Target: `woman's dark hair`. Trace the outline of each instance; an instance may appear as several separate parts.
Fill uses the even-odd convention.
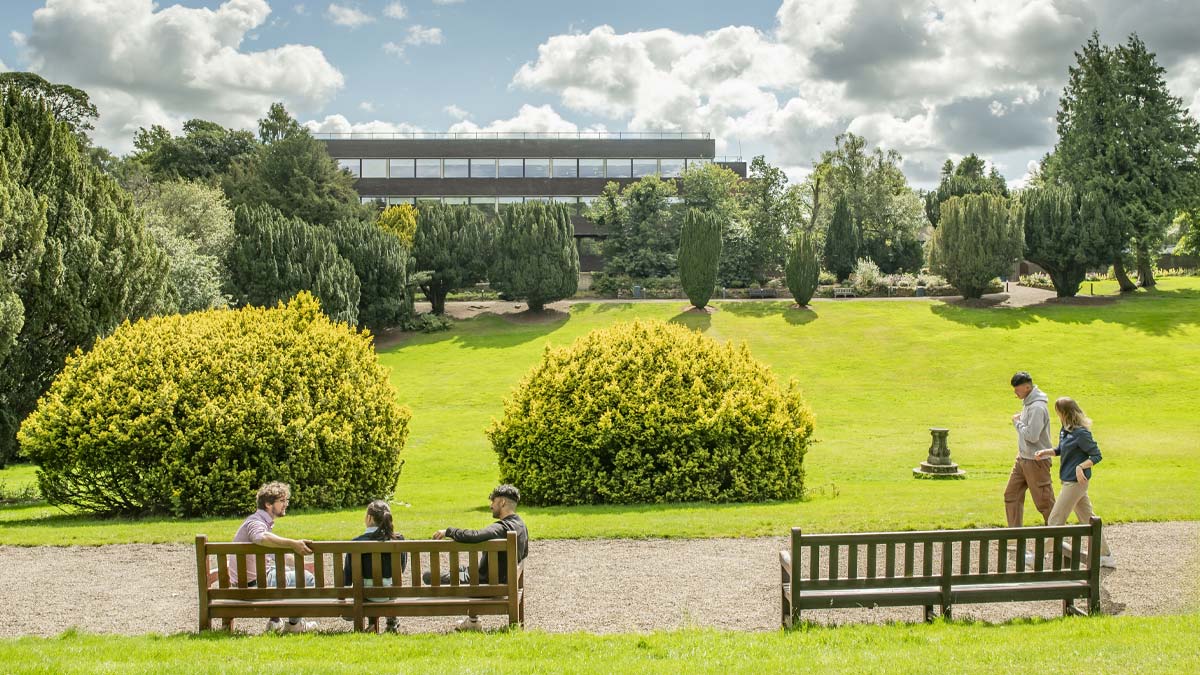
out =
[[[1032,377],[1027,371],[1019,371],[1012,376],[1011,381],[1011,386],[1014,387],[1024,384],[1032,384]]]
[[[392,514],[388,503],[384,500],[375,500],[370,503],[367,508],[367,513],[378,528],[375,533],[378,540],[383,541],[394,539],[394,527]]]

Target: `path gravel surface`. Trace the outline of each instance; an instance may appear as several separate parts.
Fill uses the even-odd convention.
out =
[[[527,566],[527,627],[552,632],[638,632],[698,625],[735,630],[773,630],[779,625],[778,552],[787,545],[785,538],[688,540],[534,540]],[[90,632],[123,634],[172,633],[196,630],[197,609],[194,548],[184,545],[115,545],[96,547],[0,547],[0,637],[55,635],[73,625]],[[1103,572],[1103,599],[1105,613],[1139,615],[1173,614],[1196,608],[1200,561],[1200,521],[1117,525],[1105,529],[1120,566]],[[1060,614],[1060,602],[956,605],[956,618],[998,621],[1031,616],[1055,617]],[[806,612],[806,618],[825,623],[919,621],[920,608]],[[456,619],[401,619],[403,631],[449,631]],[[321,620],[321,631],[349,631],[350,623],[339,620]],[[238,621],[237,630],[259,632],[262,621]],[[501,618],[486,618],[487,627],[501,627]]]

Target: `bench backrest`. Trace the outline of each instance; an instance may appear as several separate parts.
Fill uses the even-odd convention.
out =
[[[1032,581],[1098,580],[1101,521],[1094,516],[1090,523],[1077,525],[928,531],[804,535],[800,528],[792,528],[791,551],[793,583],[807,590],[819,590],[1005,583]],[[1034,545],[1033,565],[1026,564],[1025,553],[1029,541]],[[1009,554],[1008,543],[1016,544],[1016,552]],[[1046,565],[1047,552],[1051,563]]]
[[[516,594],[522,565],[517,562],[517,534],[510,531],[506,539],[467,544],[446,540],[354,541],[322,541],[311,544],[312,555],[304,556],[291,551],[241,543],[209,542],[204,534],[196,537],[197,570],[202,600],[241,600],[337,598],[361,601],[365,594],[371,598],[440,597],[506,597]],[[302,574],[295,574],[295,588],[287,588],[285,574],[277,574],[274,587],[266,588],[268,558],[272,559],[276,569],[305,569],[313,573],[316,583],[309,585]],[[392,554],[393,586],[383,586],[382,559],[383,554]],[[500,555],[506,552],[506,583],[500,583]],[[363,578],[363,555],[370,556],[372,576]],[[345,584],[345,554],[350,554],[350,584]],[[480,579],[479,570],[482,557],[487,555],[487,576]],[[254,569],[258,586],[248,586],[248,569]],[[401,572],[400,553],[406,553],[409,562],[407,571]],[[458,573],[460,564],[467,566],[468,578],[464,583]],[[441,575],[451,572],[449,583],[443,585]],[[424,583],[421,575],[430,572],[430,583]]]

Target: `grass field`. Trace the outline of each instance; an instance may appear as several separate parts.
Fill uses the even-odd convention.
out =
[[[1105,618],[1027,621],[996,625],[967,624],[813,627],[792,632],[738,633],[693,630],[645,635],[550,635],[531,631],[504,634],[384,636],[358,635],[256,637],[212,635],[120,637],[68,634],[53,639],[31,638],[0,641],[0,662],[10,674],[73,673],[258,673],[266,669],[308,673],[614,673],[814,673],[847,672],[898,675],[937,672],[961,674],[1012,672],[1090,673],[1191,673],[1200,669],[1200,617],[1188,616],[1150,618]]]
[[[456,324],[448,334],[416,335],[380,356],[403,403],[414,412],[397,499],[397,525],[407,536],[426,536],[438,527],[486,523],[485,497],[497,479],[495,459],[482,433],[508,393],[537,361],[545,344],[565,344],[592,329],[635,318],[679,321],[719,340],[742,340],[782,378],[797,378],[817,416],[816,442],[806,459],[810,498],[796,502],[741,505],[691,504],[523,509],[535,538],[782,535],[794,524],[816,531],[975,526],[1003,524],[1002,490],[1016,449],[1009,417],[1020,408],[1006,382],[1015,369],[1028,369],[1051,396],[1074,395],[1095,421],[1094,431],[1105,455],[1091,489],[1094,506],[1107,521],[1200,519],[1200,414],[1200,278],[1168,278],[1155,290],[1101,305],[1046,305],[1020,309],[975,309],[938,302],[820,302],[810,311],[789,309],[784,302],[721,302],[712,316],[682,313],[685,303],[598,303],[575,306],[570,316],[540,324],[489,315]],[[0,506],[0,543],[35,544],[190,541],[196,532],[232,537],[238,519],[123,521],[77,517],[44,504]],[[931,426],[949,426],[952,456],[968,473],[968,480],[937,483],[913,480],[910,470],[925,457]],[[278,525],[279,533],[317,538],[346,538],[357,532],[362,515],[357,511],[291,514]],[[29,468],[0,471],[0,481],[29,480]],[[1026,521],[1033,523],[1035,512],[1029,503]]]

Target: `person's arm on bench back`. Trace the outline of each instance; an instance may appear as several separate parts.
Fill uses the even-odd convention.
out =
[[[449,527],[444,530],[444,536],[461,543],[479,543],[492,540],[503,539],[507,536],[507,530],[501,522],[496,522],[484,528],[476,530],[464,529]]]
[[[284,537],[275,534],[271,532],[264,532],[261,537],[254,537],[256,544],[271,548],[281,548],[290,549],[301,555],[307,555],[312,553],[310,546],[312,540],[301,540]]]

